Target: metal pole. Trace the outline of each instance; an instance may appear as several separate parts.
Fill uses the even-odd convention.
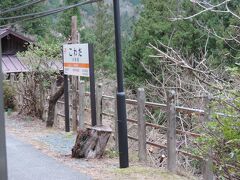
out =
[[[70,120],[69,115],[69,95],[68,80],[68,75],[64,75],[64,93],[65,109],[65,130],[66,132],[70,132],[70,122],[69,118]]]
[[[93,49],[93,45],[91,44],[87,45],[89,46],[89,57],[90,73],[90,92],[91,106],[91,110],[92,126],[93,126],[97,125],[96,116],[96,106],[95,89],[95,81],[94,66],[94,62]]]
[[[64,73],[64,97],[65,113],[65,130],[66,132],[70,132],[70,124],[69,109],[69,94],[68,79],[68,75],[65,75]],[[62,60],[64,65],[64,60],[63,56],[64,58],[63,51],[63,46],[62,49]]]
[[[113,0],[114,12],[115,35],[115,41],[117,68],[117,85],[118,83],[117,92],[117,104],[118,124],[119,148],[119,152],[120,168],[125,168],[129,167],[128,150],[128,143],[127,128],[126,115],[126,111],[125,94],[123,84],[123,70],[122,59],[121,38],[120,17],[120,13],[119,0]]]
[[[8,179],[7,172],[7,164],[6,149],[6,145],[5,128],[4,109],[3,104],[3,80],[2,63],[2,53],[1,38],[0,40],[0,175],[2,180],[6,180]]]

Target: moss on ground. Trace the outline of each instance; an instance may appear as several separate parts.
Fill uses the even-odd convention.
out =
[[[169,172],[154,168],[149,167],[137,166],[132,166],[128,168],[120,169],[118,168],[113,170],[113,174],[114,172],[116,176],[116,179],[127,179],[136,180],[140,179],[153,180],[184,180],[191,179],[193,178],[185,177],[173,174]]]

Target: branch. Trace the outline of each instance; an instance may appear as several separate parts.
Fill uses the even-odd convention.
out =
[[[208,78],[212,78],[215,82],[217,78],[217,76],[213,74],[210,70],[205,70],[205,71],[191,67],[184,59],[182,59],[180,55],[170,47],[167,46],[160,42],[160,44],[171,51],[176,58],[170,55],[169,55],[158,48],[154,46],[151,44],[149,44],[151,48],[152,48],[158,52],[159,53],[158,57],[163,57],[169,60],[175,64],[177,66],[179,66],[185,69],[188,69],[193,75],[195,77],[201,82],[213,88],[221,91],[225,89],[223,87],[219,87],[213,84],[208,82],[200,77],[197,73],[198,73]],[[204,61],[201,61],[201,63],[202,65]],[[204,67],[207,67],[205,64]],[[153,56],[156,57],[158,56]]]
[[[193,0],[195,1],[192,0],[192,2],[196,3],[197,4],[201,7],[205,9],[193,15],[187,17],[183,17],[171,18],[172,21],[182,20],[186,20],[191,19],[204,13],[208,11],[215,11],[214,9],[223,5],[226,4],[232,0],[226,0],[223,2],[216,5],[207,4],[211,6],[209,7],[208,7],[201,5],[201,3],[197,1]],[[226,9],[228,10],[223,12],[230,12],[232,15],[232,12],[235,16],[235,14],[228,9]]]

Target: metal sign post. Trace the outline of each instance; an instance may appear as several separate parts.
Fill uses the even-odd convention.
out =
[[[64,94],[65,110],[65,130],[66,132],[70,132],[70,124],[69,109],[69,94],[68,79],[68,75],[64,75]]]
[[[116,53],[117,69],[117,81],[118,85],[117,92],[117,106],[118,124],[118,128],[119,146],[119,150],[120,168],[125,168],[129,166],[128,151],[128,143],[127,128],[126,115],[126,111],[125,94],[123,84],[123,74],[122,55],[121,42],[120,15],[119,0],[113,0],[114,10],[114,14],[115,34]]]
[[[95,89],[95,81],[94,64],[93,47],[93,45],[91,44],[89,44],[89,50],[88,48],[89,56],[90,73],[90,91],[91,107],[91,113],[92,123],[91,121],[92,126],[98,125],[97,124],[96,117],[96,106]]]
[[[63,50],[64,70],[64,77],[68,77],[66,76],[69,75],[84,77],[90,77],[90,86],[91,110],[92,122],[92,126],[96,126],[96,110],[95,89],[95,81],[94,68],[93,47],[91,44],[65,44],[67,45],[63,45]],[[69,110],[67,110],[67,106],[65,106],[65,113],[69,114]],[[70,121],[66,117],[66,123]],[[65,99],[65,104],[68,100],[69,99]],[[66,128],[70,125],[66,124]],[[65,96],[68,97],[68,95]],[[65,88],[68,89],[67,87]],[[67,86],[67,82],[66,85]]]
[[[7,164],[6,149],[6,145],[5,128],[4,109],[3,97],[3,80],[2,63],[2,55],[1,38],[0,40],[0,175],[2,180],[6,180],[8,179],[7,174]]]

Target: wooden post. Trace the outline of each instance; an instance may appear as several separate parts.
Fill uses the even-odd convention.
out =
[[[77,113],[78,96],[77,86],[78,82],[78,77],[74,76],[72,76],[72,108],[72,129],[73,131],[77,131],[77,119],[78,111]],[[80,41],[79,32],[78,34],[77,16],[72,16],[71,33],[71,43],[74,44],[79,43]]]
[[[79,124],[78,122],[79,129],[84,129],[84,124],[85,120],[84,116],[85,108],[85,83],[84,81],[80,81],[79,86],[79,103],[80,101],[79,106]]]
[[[74,44],[78,43],[79,38],[77,26],[77,16],[72,16],[72,20],[71,23],[72,21],[71,28],[71,38],[72,44]]]
[[[45,101],[44,109],[43,114],[43,119],[42,117],[43,121],[47,121],[48,117],[48,108],[47,101]]]
[[[46,91],[44,87],[42,86],[40,86],[40,107],[42,114],[41,113],[41,118],[43,121],[43,118],[44,114],[43,116],[44,112],[45,100],[44,99]]]
[[[57,127],[58,127],[58,123],[59,125],[58,120],[58,110],[59,112],[58,105],[58,101],[55,106],[54,117],[54,126]]]
[[[52,92],[50,92],[52,96],[56,91],[56,87],[57,89],[56,83],[52,82],[51,85],[51,90],[50,91]]]
[[[7,78],[7,74],[3,74],[3,80],[6,80]]]
[[[96,103],[97,119],[97,124],[98,126],[102,126],[102,83],[100,83],[97,85],[96,98]]]
[[[118,122],[117,107],[117,96],[115,96],[115,100],[114,104],[115,102],[114,107],[115,121],[115,129],[114,133],[115,141],[115,149],[118,153],[119,149],[118,144]],[[117,94],[117,86],[116,89],[116,93],[114,94]]]
[[[14,86],[15,75],[16,74],[12,73],[10,75],[10,82],[11,86]]]
[[[23,82],[24,84],[23,80],[24,82],[23,77],[23,73],[20,73],[19,76],[18,90],[19,92],[19,110],[21,106],[22,108],[23,102]]]
[[[203,168],[202,166],[203,174],[203,179],[206,180],[212,180],[214,179],[213,168],[212,170],[213,166],[212,155],[212,151],[210,148],[208,153],[205,157],[203,163]],[[205,99],[204,97],[204,119],[205,123],[209,123],[207,122],[211,121],[211,116],[210,118],[211,113],[210,102],[210,98],[208,94]]]
[[[144,162],[148,161],[147,160],[146,145],[146,130],[145,113],[145,93],[143,88],[138,88],[137,95],[137,100],[138,118],[138,137],[139,141],[138,142],[138,153],[139,161]]]
[[[176,173],[177,168],[176,159],[176,118],[175,99],[175,92],[173,91],[168,91],[167,94],[167,118],[168,122],[167,137],[167,169],[171,172]]]

